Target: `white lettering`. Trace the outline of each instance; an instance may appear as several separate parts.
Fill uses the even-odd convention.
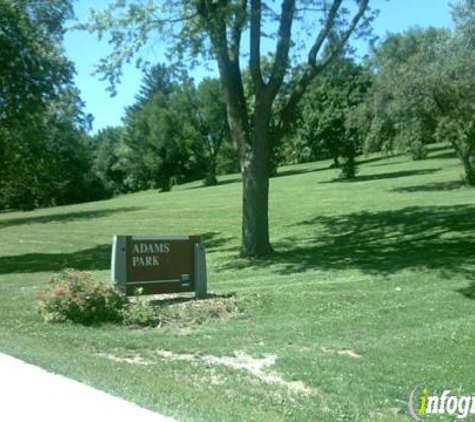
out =
[[[458,405],[458,398],[454,396],[452,396],[448,398],[446,405],[446,412],[449,414],[453,414],[456,412]]]
[[[471,398],[470,396],[464,396],[459,399],[458,408],[458,419],[462,419],[466,418],[469,412],[469,410]]]
[[[439,413],[445,413],[445,407],[448,395],[450,394],[450,390],[444,390],[441,397],[441,402],[439,410],[438,414]]]
[[[433,413],[437,413],[438,411],[438,407],[439,397],[437,396],[430,396],[428,397],[427,398],[427,402],[426,413],[430,414]]]

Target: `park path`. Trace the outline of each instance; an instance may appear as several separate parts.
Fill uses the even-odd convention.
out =
[[[75,381],[62,376],[49,373],[42,369],[7,355],[0,353],[0,421],[5,422],[110,422],[178,422],[175,420],[142,408],[136,405]]]

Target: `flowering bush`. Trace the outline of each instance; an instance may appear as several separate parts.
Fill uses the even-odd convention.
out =
[[[66,269],[51,278],[49,288],[39,293],[38,298],[39,310],[46,322],[57,322],[70,321],[87,325],[103,322],[118,322],[122,320],[122,313],[128,302],[126,296],[109,283],[94,281],[89,273],[70,269]]]

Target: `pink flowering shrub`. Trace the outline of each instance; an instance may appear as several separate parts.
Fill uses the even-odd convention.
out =
[[[111,284],[94,280],[89,273],[72,269],[66,269],[51,278],[49,288],[38,294],[38,302],[39,310],[45,321],[50,322],[59,322],[70,321],[86,325],[104,322],[120,322],[122,318],[122,313],[128,302],[127,297]]]

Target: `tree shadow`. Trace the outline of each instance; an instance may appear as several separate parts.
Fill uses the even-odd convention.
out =
[[[334,183],[353,183],[378,180],[398,178],[414,176],[421,175],[431,174],[441,170],[442,169],[424,169],[422,170],[413,170],[401,171],[386,173],[381,173],[369,175],[359,175],[354,179],[347,180],[339,178],[335,178],[329,181],[318,182],[323,184]]]
[[[184,189],[187,190],[193,190],[207,188],[211,188],[229,184],[237,183],[242,181],[242,177],[238,176],[238,177],[228,179],[219,181],[219,179],[217,184],[213,185],[206,185],[203,183],[199,185],[186,188]]]
[[[23,273],[48,272],[53,272],[60,271],[65,268],[72,268],[85,271],[102,270],[106,270],[110,268],[112,246],[108,244],[96,246],[92,248],[80,251],[68,253],[32,253],[20,255],[0,257],[0,274]]]
[[[403,193],[422,192],[447,191],[459,189],[465,187],[464,181],[452,181],[446,182],[433,183],[422,185],[402,187],[391,189],[391,192],[399,192]]]
[[[300,169],[296,169],[278,170],[277,174],[271,177],[274,178],[283,177],[297,175],[328,170],[334,169],[328,166],[323,166],[325,167],[319,167]]]
[[[283,274],[302,272],[312,269],[331,270],[358,269],[365,273],[377,275],[387,275],[406,269],[436,269],[462,274],[473,279],[473,269],[475,265],[475,230],[475,205],[459,205],[439,207],[411,207],[398,210],[375,212],[362,212],[336,216],[319,216],[311,220],[302,221],[299,225],[308,227],[309,236],[305,238],[289,237],[275,245],[278,252],[274,257],[265,260],[245,261],[237,261],[234,266],[245,265],[268,267],[273,271]]]
[[[211,252],[217,249],[221,249],[221,247],[226,245],[230,242],[235,238],[231,236],[220,236],[221,232],[207,232],[203,234],[202,233],[201,237],[207,251]]]
[[[358,165],[367,164],[368,164],[385,160],[390,160],[397,157],[401,156],[401,154],[396,153],[390,154],[386,154],[382,153],[379,155],[375,156],[368,158],[367,158],[360,160],[358,158],[357,163]],[[392,163],[390,162],[388,163],[384,163],[373,165],[371,166],[382,166],[387,165]]]
[[[432,153],[425,159],[452,159],[457,158],[455,151],[447,151],[445,152],[440,153],[436,154],[432,154]]]
[[[452,149],[452,146],[449,144],[447,144],[436,146],[430,144],[429,143],[428,148],[429,153],[439,152],[442,151],[446,151]]]
[[[124,207],[120,208],[89,211],[82,211],[67,213],[42,215],[38,216],[24,217],[0,220],[0,229],[2,228],[21,225],[34,224],[45,224],[53,222],[69,222],[78,220],[98,218],[106,217],[115,214],[136,211],[142,209],[139,207]]]
[[[456,292],[460,293],[467,298],[473,300],[475,300],[475,281],[474,281],[468,286],[463,288],[457,289]]]

